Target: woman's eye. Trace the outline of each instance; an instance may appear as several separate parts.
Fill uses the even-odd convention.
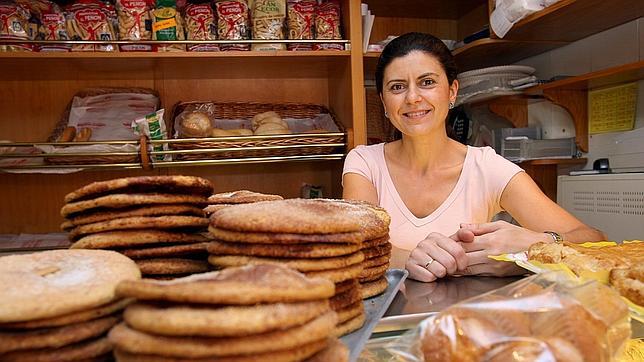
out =
[[[435,82],[433,79],[423,79],[421,82],[421,86],[430,86],[436,83]]]
[[[404,90],[404,85],[399,83],[398,83],[390,86],[390,90],[394,92],[396,92]]]

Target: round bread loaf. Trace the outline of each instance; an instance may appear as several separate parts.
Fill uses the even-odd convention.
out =
[[[114,251],[94,250],[54,250],[30,254],[5,256],[0,259],[0,323],[16,322],[54,317],[103,305],[114,300],[116,285],[125,280],[135,280],[140,278],[140,271],[132,260]]]
[[[208,116],[205,112],[196,111],[189,113],[182,113],[180,123],[181,128],[180,135],[184,137],[209,137],[211,132],[212,127],[210,118]]]

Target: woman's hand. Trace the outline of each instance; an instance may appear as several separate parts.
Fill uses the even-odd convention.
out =
[[[409,277],[416,280],[424,282],[431,282],[446,276],[455,274],[459,271],[464,271],[468,265],[468,261],[464,249],[458,241],[455,234],[450,237],[437,233],[432,233],[422,240],[411,253],[406,263],[406,268],[409,272]]]
[[[536,232],[502,221],[480,224],[461,224],[461,229],[455,234],[467,255],[468,265],[465,271],[465,275],[481,275],[502,276],[519,274],[524,270],[512,263],[497,261],[489,258],[490,255],[498,255],[506,253],[512,253],[527,250],[530,245],[538,241],[550,241],[547,234]]]

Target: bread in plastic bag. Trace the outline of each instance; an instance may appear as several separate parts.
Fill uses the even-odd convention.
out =
[[[595,281],[580,283],[570,280],[562,273],[550,272],[529,277],[509,285],[454,305],[422,321],[416,329],[405,334],[387,346],[387,350],[399,360],[411,361],[610,361],[619,356],[631,334],[631,328],[628,307],[614,290]]]

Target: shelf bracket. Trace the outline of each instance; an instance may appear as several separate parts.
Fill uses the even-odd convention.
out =
[[[543,89],[543,96],[550,101],[565,108],[572,116],[575,128],[576,142],[579,149],[584,152],[588,152],[588,112],[587,91],[582,89]]]

